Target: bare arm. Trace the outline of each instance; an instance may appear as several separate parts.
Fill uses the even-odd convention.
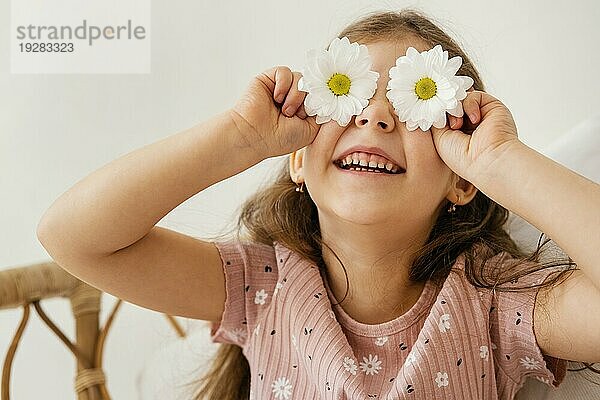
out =
[[[246,142],[245,137],[239,128],[240,120],[234,121],[235,114],[228,111],[190,128],[122,156],[87,176],[59,197],[44,214],[38,226],[38,236],[51,255],[68,263],[69,257],[75,253],[92,257],[105,256],[133,244],[149,233],[152,227],[174,208],[192,196],[213,184],[232,176],[258,163],[262,160]]]
[[[298,73],[294,73],[286,67],[275,67],[253,79],[246,93],[233,108],[207,121],[122,156],[84,178],[59,197],[45,213],[38,226],[38,239],[61,267],[92,286],[143,307],[175,315],[214,321],[220,321],[226,298],[225,277],[221,258],[214,244],[154,225],[174,208],[195,194],[216,183],[241,172],[266,158],[289,153],[311,142],[319,129],[314,118],[307,118],[301,106],[305,95],[297,90]],[[285,94],[285,102],[280,106],[273,102],[274,92]],[[291,115],[282,115],[282,107],[293,106]]]
[[[600,291],[600,268],[598,261],[600,242],[600,185],[574,172],[519,142],[505,149],[501,155],[490,162],[484,172],[473,178],[473,182],[480,190],[500,204],[524,218],[555,241],[578,265],[596,288]]]
[[[198,125],[120,157],[84,178],[57,199],[47,211],[38,225],[38,237],[49,253],[60,266],[76,277],[99,289],[140,306],[173,315],[220,322],[226,297],[225,280],[221,258],[214,244],[190,237],[155,225],[161,218],[186,199],[207,187],[252,166],[261,159],[245,141],[238,128],[243,122],[233,113],[226,112]]]
[[[536,299],[534,322],[536,338],[543,352],[552,356],[577,361],[600,362],[600,332],[597,327],[600,323],[600,267],[599,263],[600,229],[600,186],[524,145],[519,144],[508,149],[494,161],[477,182],[479,188],[499,203],[526,219],[554,240],[578,265],[581,270],[573,272],[566,281],[557,286],[542,290]]]

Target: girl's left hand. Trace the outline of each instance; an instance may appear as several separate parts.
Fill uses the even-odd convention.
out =
[[[518,139],[516,125],[508,108],[499,100],[487,93],[482,91],[470,90],[463,101],[464,117],[455,117],[450,115],[448,123],[444,128],[439,129],[432,126],[431,130],[435,147],[441,158],[455,173],[473,183],[473,178],[491,164],[502,152],[516,144],[522,144]]]

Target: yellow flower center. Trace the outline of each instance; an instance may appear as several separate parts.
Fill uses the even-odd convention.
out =
[[[344,95],[348,94],[350,89],[351,84],[351,80],[347,76],[343,74],[336,73],[328,80],[327,85],[332,92],[337,96]]]
[[[424,77],[417,82],[415,86],[415,92],[418,97],[423,100],[427,100],[436,95],[437,89],[436,85],[434,81],[428,77]]]

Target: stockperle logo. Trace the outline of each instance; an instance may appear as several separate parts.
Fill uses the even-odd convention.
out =
[[[150,73],[151,48],[150,43],[150,0],[11,0],[11,73]]]

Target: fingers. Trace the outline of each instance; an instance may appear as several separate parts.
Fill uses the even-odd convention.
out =
[[[304,120],[307,116],[303,104],[307,92],[298,91],[298,82],[303,75],[299,72],[293,72],[286,66],[279,66],[272,68],[275,85],[273,92],[273,97],[276,102],[282,104],[281,109],[284,115],[291,117],[296,115]]]
[[[293,81],[293,77],[291,71],[288,67],[284,66],[275,67],[274,79],[275,81],[275,87],[273,93],[274,100],[279,103],[283,102],[291,86]]]
[[[469,119],[465,121],[465,116],[458,117],[448,114],[448,124],[452,130],[457,130],[462,129],[465,124],[472,126],[480,120],[480,106],[482,98],[482,92],[474,91],[472,87],[467,92],[467,96],[462,100],[464,115]]]
[[[482,92],[478,91],[472,91],[467,94],[467,97],[463,101],[463,108],[469,119],[472,124],[476,124],[480,119],[480,106],[482,103]]]
[[[461,117],[456,117],[452,115],[449,114],[448,117],[448,122],[451,129],[456,130],[461,129],[463,122],[463,118]]]
[[[282,106],[282,110],[284,114],[290,117],[295,115],[298,111],[298,116],[302,118],[306,118],[306,114],[304,110],[303,103],[307,92],[298,91],[298,82],[302,76],[300,72],[293,72],[293,81],[290,89],[286,96],[284,104]]]

